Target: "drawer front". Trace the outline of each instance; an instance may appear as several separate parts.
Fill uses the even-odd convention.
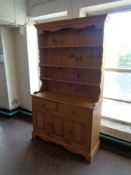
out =
[[[33,107],[34,108],[47,109],[56,110],[56,102],[51,101],[38,98],[33,98],[32,101],[33,105],[32,103]]]
[[[74,106],[63,104],[59,104],[58,107],[59,112],[74,116],[79,117],[83,117],[87,119],[90,115],[91,117],[91,110],[90,109],[86,109]]]

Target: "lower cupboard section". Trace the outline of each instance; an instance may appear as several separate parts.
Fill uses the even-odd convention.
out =
[[[79,155],[82,155],[85,159],[87,162],[87,163],[91,163],[95,156],[100,146],[100,142],[98,141],[96,145],[92,151],[90,152],[89,150],[89,152],[86,150],[82,150],[75,147],[67,143],[64,143],[59,140],[58,140],[55,138],[53,138],[49,136],[45,135],[42,133],[41,133],[39,129],[36,129],[36,130],[32,132],[32,136],[33,138],[38,137],[45,141],[57,144],[61,146],[67,150],[73,153],[75,153]]]
[[[37,136],[46,141],[53,142],[62,146],[66,149],[70,151],[81,155],[85,157],[88,162],[90,163],[94,157],[99,147],[99,123],[100,119],[97,114],[96,116],[98,110],[93,111],[92,109],[87,109],[74,106],[65,104],[57,103],[59,102],[54,102],[53,106],[52,104],[50,110],[44,107],[45,108],[41,108],[37,105],[40,103],[36,103],[35,107],[33,102],[33,137]],[[46,102],[44,102],[44,106],[46,106]],[[55,105],[56,103],[56,107],[55,109]]]

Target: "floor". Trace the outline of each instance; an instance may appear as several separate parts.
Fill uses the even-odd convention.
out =
[[[102,149],[99,150],[95,159],[91,164],[87,164],[84,159],[80,156],[71,153],[65,150],[59,146],[36,139],[32,140],[31,138],[32,126],[31,120],[23,117],[5,118],[0,116],[0,175],[131,175],[131,159],[121,156],[109,151]]]

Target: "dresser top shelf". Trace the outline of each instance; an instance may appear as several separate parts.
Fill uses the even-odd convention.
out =
[[[58,93],[47,91],[43,92],[39,92],[35,94],[32,95],[32,96],[47,100],[55,101],[58,102],[71,105],[80,107],[84,108],[93,109],[96,105],[96,99],[90,99],[86,97],[77,96],[73,95],[64,94],[62,93]]]
[[[68,19],[60,21],[49,22],[41,24],[37,24],[35,25],[38,30],[38,33],[43,33],[43,31],[55,31],[60,30],[64,28],[68,28],[79,29],[90,26],[94,26],[99,29],[100,28],[104,27],[103,26],[104,20],[105,22],[106,15],[104,14],[105,15],[100,15],[96,17],[97,16],[84,17],[84,18]]]

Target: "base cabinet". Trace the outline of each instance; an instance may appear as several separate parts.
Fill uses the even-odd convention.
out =
[[[84,108],[72,105],[61,103],[57,101],[46,100],[41,98],[41,99],[38,98],[33,96],[33,136],[37,136],[47,141],[56,143],[57,144],[61,145],[67,149],[68,150],[75,153],[83,155],[87,160],[89,163],[92,160],[99,145],[99,124],[94,123],[94,119],[95,115],[93,115],[93,111],[92,109]],[[44,108],[39,108],[43,105],[44,103]],[[98,133],[94,133],[96,129]],[[52,104],[50,106],[46,105],[48,104]],[[94,129],[93,130],[93,125],[95,125]],[[97,122],[99,123],[98,120],[97,118]]]

